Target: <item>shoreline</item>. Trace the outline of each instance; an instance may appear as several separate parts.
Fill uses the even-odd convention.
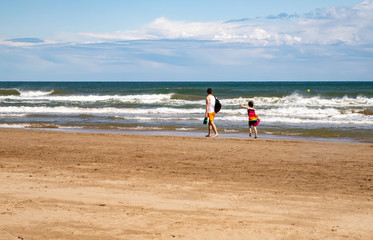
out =
[[[373,234],[373,166],[371,162],[373,151],[373,144],[276,140],[259,139],[254,141],[245,139],[127,134],[88,133],[14,129],[0,129],[0,181],[4,183],[0,189],[0,239],[80,239],[84,240],[113,239],[212,239],[216,240],[231,239],[370,239]]]
[[[99,133],[122,134],[131,134],[162,136],[174,136],[201,137],[205,137],[207,132],[195,131],[183,131],[177,130],[173,131],[161,130],[133,130],[111,129],[82,128],[65,128],[61,127],[55,128],[33,128],[35,127],[27,128],[23,128],[1,127],[0,129],[34,130],[46,131],[67,132],[90,133]],[[352,143],[371,144],[373,143],[373,139],[370,141],[361,141],[351,138],[329,138],[313,137],[276,135],[261,133],[259,131],[259,139],[270,140],[298,141],[323,142],[331,142]],[[219,132],[219,138],[246,139],[255,139],[249,137],[248,133],[238,132],[234,133],[224,132]]]

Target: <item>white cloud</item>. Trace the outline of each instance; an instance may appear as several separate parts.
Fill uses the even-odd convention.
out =
[[[340,8],[318,9],[313,12],[301,16],[295,15],[289,18],[255,19],[257,20],[243,19],[239,21],[217,22],[193,22],[173,21],[163,17],[157,18],[152,22],[135,31],[120,31],[112,33],[80,33],[79,35],[94,41],[131,40],[189,39],[219,41],[225,43],[246,43],[258,46],[283,45],[291,45],[303,43],[308,44],[331,44],[342,43],[351,45],[358,44],[364,44],[373,40],[373,1],[364,1],[352,8]]]
[[[188,40],[196,40],[219,41],[227,43],[231,43],[238,42],[264,46],[273,44],[278,45],[284,44],[289,45],[301,42],[301,37],[287,33],[273,32],[266,30],[266,26],[257,26],[254,24],[230,22],[209,22],[205,23],[199,22],[194,22],[190,23],[178,21],[172,21],[162,17],[143,27],[137,31],[129,31],[110,33],[97,34],[95,33],[80,33],[79,35],[99,41],[122,40],[151,40],[170,39],[175,40],[179,39]]]
[[[223,22],[194,22],[176,21],[170,20],[164,17],[160,17],[136,30],[128,31],[118,31],[110,33],[102,33],[82,32],[75,35],[60,33],[53,38],[46,40],[42,43],[22,42],[14,42],[4,39],[0,39],[0,44],[17,47],[25,47],[37,45],[60,43],[96,43],[122,41],[143,40],[191,40],[214,41],[225,43],[244,43],[256,46],[273,46],[307,44],[318,44],[322,45],[339,44],[355,45],[373,43],[373,0],[365,0],[352,8],[334,7],[327,9],[317,9],[314,11],[303,15],[282,13],[277,17],[272,17],[252,19],[244,18],[239,20],[235,20]]]
[[[248,75],[253,79],[282,79],[313,76],[316,80],[325,77],[332,79],[348,79],[353,80],[355,75],[360,79],[371,79],[373,72],[371,68],[373,60],[372,50],[373,40],[373,1],[364,1],[352,8],[330,8],[303,15],[293,15],[281,14],[277,17],[252,19],[244,19],[221,22],[195,22],[173,21],[163,17],[132,31],[120,31],[109,33],[59,33],[54,38],[46,39],[42,42],[15,42],[0,38],[0,69],[6,69],[11,77],[20,74],[28,75],[34,73],[37,78],[41,74],[47,79],[57,73],[61,77],[81,79],[82,76],[94,79],[123,79],[149,79],[159,75],[160,81],[164,75],[170,78],[197,79],[214,77],[229,79],[230,75],[245,79]],[[341,69],[348,73],[338,75]],[[315,75],[321,68],[320,75]]]
[[[188,40],[198,40],[219,41],[228,43],[231,42],[240,42],[263,46],[271,44],[292,44],[297,43],[301,40],[301,36],[293,36],[287,33],[271,32],[265,29],[267,26],[258,26],[252,23],[243,22],[192,22],[172,21],[165,18],[161,17],[147,25],[136,31],[120,31],[113,33],[80,33],[78,35],[98,41],[123,40],[151,40],[170,39],[174,40],[179,39]]]

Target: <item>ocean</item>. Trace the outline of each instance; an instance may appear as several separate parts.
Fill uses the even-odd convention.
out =
[[[221,137],[248,138],[248,122],[247,111],[239,106],[239,99],[246,105],[249,100],[254,100],[256,112],[262,122],[258,127],[259,138],[272,139],[289,139],[364,142],[373,142],[373,82],[58,82],[0,82],[0,128],[35,128],[66,131],[163,134],[195,136],[204,136],[207,132],[207,126],[202,124],[204,116],[206,91],[210,86],[215,96],[219,98],[222,104],[222,110],[216,115],[215,122]]]

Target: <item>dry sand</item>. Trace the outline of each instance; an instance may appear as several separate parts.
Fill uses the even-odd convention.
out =
[[[85,133],[69,133],[48,131],[0,129],[0,239],[38,239],[204,239],[373,239],[373,144],[366,144],[234,139]]]

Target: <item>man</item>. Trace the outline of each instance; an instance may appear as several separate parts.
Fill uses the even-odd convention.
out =
[[[212,94],[212,90],[213,89],[209,88],[207,89],[206,106],[205,118],[209,118],[208,127],[208,135],[205,137],[218,137],[219,135],[217,131],[217,129],[214,123],[215,111],[215,98]],[[211,132],[212,128],[215,134],[214,136],[211,136]]]

